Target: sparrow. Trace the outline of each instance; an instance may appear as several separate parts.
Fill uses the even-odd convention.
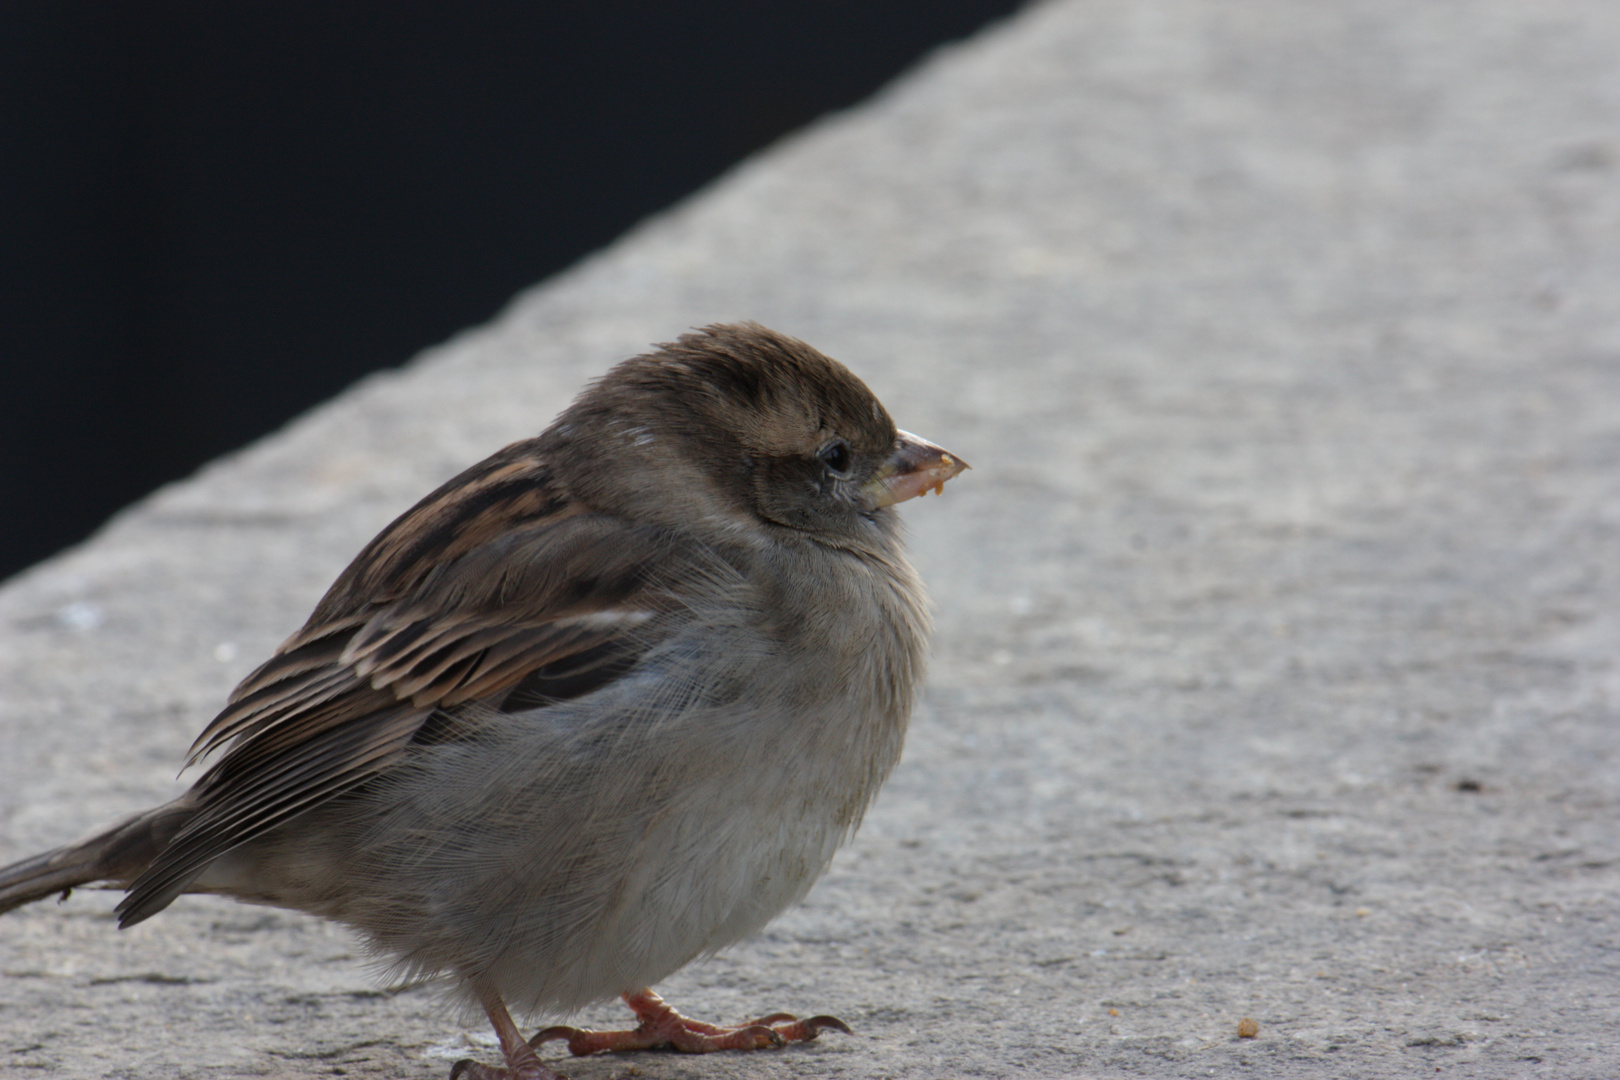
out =
[[[728,1028],[680,1015],[650,988],[683,965],[752,934],[804,895],[855,829],[897,760],[923,675],[930,625],[924,588],[903,552],[895,504],[943,486],[968,466],[938,446],[898,429],[881,403],[850,370],[803,343],[754,323],[709,326],[619,364],[587,388],[540,436],[512,444],[445,483],[385,528],[336,579],[304,625],[239,685],[193,746],[186,765],[214,758],[186,794],[82,841],[0,869],[0,911],[93,882],[123,888],[120,927],[151,918],[183,893],[207,893],[310,913],[352,927],[401,979],[437,981],[490,1017],[506,1064],[456,1063],[451,1080],[551,1080],[537,1048],[562,1039],[572,1053],[655,1048],[694,1052],[779,1046],[848,1027],[834,1017],[775,1014]],[[638,1020],[623,1032],[552,1026],[525,1040],[510,1012],[565,1014],[617,994]]]

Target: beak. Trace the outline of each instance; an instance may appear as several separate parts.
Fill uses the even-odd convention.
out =
[[[942,494],[944,483],[971,467],[942,448],[911,433],[899,431],[895,445],[881,468],[860,488],[879,508],[904,501],[932,490]]]

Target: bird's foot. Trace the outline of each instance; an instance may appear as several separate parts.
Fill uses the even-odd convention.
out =
[[[550,1040],[565,1039],[570,1052],[577,1057],[604,1051],[673,1050],[690,1054],[734,1049],[747,1050],[779,1047],[788,1043],[814,1040],[822,1029],[834,1029],[850,1035],[852,1030],[842,1021],[832,1016],[817,1016],[802,1021],[788,1013],[776,1013],[736,1026],[713,1025],[682,1016],[649,988],[622,996],[640,1022],[633,1031],[598,1031],[558,1025],[540,1031],[528,1041],[536,1049]]]
[[[560,1074],[548,1069],[536,1057],[532,1060],[505,1067],[496,1067],[480,1063],[470,1059],[462,1059],[453,1066],[449,1080],[568,1080]]]
[[[498,992],[487,984],[475,984],[475,988],[496,1032],[506,1063],[505,1067],[493,1067],[467,1058],[457,1061],[452,1068],[449,1080],[568,1080],[542,1064],[534,1046],[523,1039]]]

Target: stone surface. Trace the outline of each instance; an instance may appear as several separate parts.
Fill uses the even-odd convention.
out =
[[[859,1033],[773,1054],[590,1059],[565,1065],[574,1077],[1305,1076],[1599,1077],[1620,1074],[1620,290],[1620,7],[1600,1],[1069,0],[1045,4],[937,57],[858,110],[820,123],[515,303],[500,317],[125,513],[92,541],[0,589],[0,858],[19,857],[175,793],[178,760],[233,683],[293,628],[363,540],[433,484],[510,439],[533,432],[609,362],[704,322],[750,316],[806,338],[863,373],[900,419],[975,463],[945,498],[907,505],[916,554],[939,605],[934,675],[903,764],[864,830],[807,902],[754,941],[680,974],[661,989],[690,1013],[734,1020],[767,1007],[841,1013]],[[345,933],[302,917],[195,897],[125,934],[108,923],[113,895],[83,893],[0,920],[0,1074],[136,1077],[335,1076],[438,1078],[488,1036],[420,991],[379,987]]]

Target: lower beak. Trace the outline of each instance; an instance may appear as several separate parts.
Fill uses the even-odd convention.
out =
[[[969,467],[966,463],[935,444],[905,431],[899,431],[895,446],[882,466],[860,489],[872,499],[876,507],[883,507],[904,501],[932,490],[942,494],[944,484]]]

